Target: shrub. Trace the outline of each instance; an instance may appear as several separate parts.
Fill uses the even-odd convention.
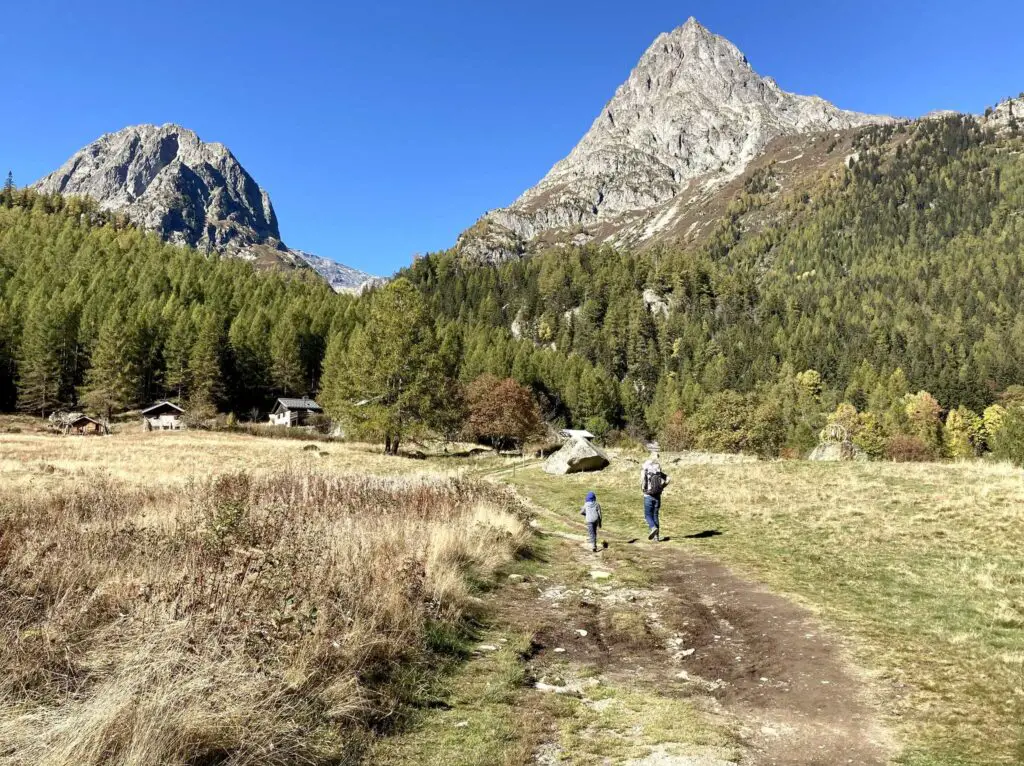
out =
[[[584,424],[584,428],[593,434],[599,440],[603,442],[608,433],[611,431],[611,427],[606,418],[602,415],[596,415],[586,419]]]
[[[692,418],[691,425],[694,431],[696,446],[700,449],[715,452],[741,452],[747,445],[749,439],[748,422],[751,418],[753,407],[749,398],[734,391],[726,390],[714,394],[706,398]]]
[[[992,438],[991,447],[993,455],[998,459],[1008,461],[1019,467],[1024,467],[1024,406],[1014,406],[1007,410],[1002,417],[1000,426]]]
[[[670,451],[680,451],[692,449],[694,442],[694,435],[691,427],[682,411],[678,410],[670,415],[659,435],[659,444],[662,449]]]
[[[899,434],[890,438],[886,445],[885,455],[888,459],[898,462],[929,462],[938,458],[938,452],[935,446],[918,436],[903,434]]]

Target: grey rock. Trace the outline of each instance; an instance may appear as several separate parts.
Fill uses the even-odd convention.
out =
[[[609,461],[606,455],[598,448],[587,440],[573,437],[559,451],[550,456],[544,464],[543,469],[546,473],[558,475],[601,470],[609,465]]]
[[[157,233],[165,241],[253,261],[303,268],[312,267],[337,289],[354,289],[373,277],[317,256],[287,248],[281,240],[278,220],[269,196],[223,144],[203,142],[193,131],[174,124],[132,126],[103,136],[76,153],[62,167],[33,185],[40,192],[92,198],[104,210],[123,213],[138,227]]]
[[[671,223],[680,210],[671,207],[659,216],[644,218],[644,213],[676,199],[683,205],[690,196],[734,178],[778,136],[842,130],[891,120],[887,117],[866,115],[840,109],[820,98],[795,95],[782,90],[772,79],[760,77],[733,43],[708,31],[692,17],[684,26],[658,37],[576,147],[537,184],[509,207],[491,212],[458,239],[457,248],[469,259],[492,262],[527,254],[546,234],[555,231],[571,234],[571,241],[586,242],[592,237],[585,230],[600,230],[601,241],[615,243],[621,230],[633,225],[637,239],[649,238]]]
[[[1010,132],[1015,125],[1020,129],[1024,129],[1024,94],[1019,98],[1012,98],[1004,100],[998,104],[982,118],[982,124],[1000,133]]]
[[[293,249],[289,251],[295,255],[320,274],[331,286],[337,292],[345,292],[359,294],[370,288],[385,283],[386,280],[326,258],[299,250]]]
[[[809,455],[808,460],[818,462],[862,461],[867,459],[866,453],[851,442],[847,441],[840,442],[822,442]]]

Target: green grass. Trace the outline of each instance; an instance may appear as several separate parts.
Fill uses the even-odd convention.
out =
[[[1021,474],[1006,467],[982,464],[900,465],[879,463],[831,465],[785,462],[724,466],[666,466],[675,479],[662,507],[663,532],[691,549],[706,552],[813,607],[841,635],[852,637],[851,646],[860,665],[879,671],[876,681],[885,711],[907,744],[901,761],[912,765],[1024,763],[1024,498]],[[585,476],[550,477],[535,469],[506,477],[535,502],[568,516],[588,489],[595,489],[605,511],[605,532],[627,538],[644,532],[641,503],[632,465]],[[682,536],[713,529],[723,534],[695,541]]]
[[[366,762],[385,766],[411,764],[447,766],[476,766],[480,764],[522,764],[528,762],[541,737],[540,717],[523,709],[518,703],[527,692],[524,683],[525,664],[523,658],[530,645],[530,636],[493,630],[482,634],[479,643],[499,647],[498,651],[481,653],[469,661],[456,667],[443,680],[438,694],[441,705],[419,710],[398,733],[380,739]]]

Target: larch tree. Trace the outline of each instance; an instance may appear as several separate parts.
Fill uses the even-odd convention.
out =
[[[436,344],[423,298],[406,279],[398,279],[374,294],[369,316],[365,324],[343,348],[343,341],[336,339],[330,347],[322,381],[323,399],[330,415],[342,420],[352,432],[384,441],[385,454],[397,454],[402,440],[409,434],[433,425],[437,414],[443,410],[447,378],[436,352]]]
[[[120,311],[113,311],[102,325],[96,343],[91,354],[91,366],[87,372],[81,400],[94,412],[102,413],[108,421],[114,412],[124,410],[136,403],[141,386],[142,376],[138,335]]]
[[[30,305],[24,320],[20,352],[17,362],[18,375],[17,388],[19,409],[45,417],[66,403],[61,394],[65,388],[64,369],[62,362],[63,311],[60,302],[56,300],[47,301],[37,292],[30,300]]]

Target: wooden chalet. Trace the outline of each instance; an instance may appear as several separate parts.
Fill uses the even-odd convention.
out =
[[[68,420],[65,433],[78,435],[97,434],[103,434],[105,430],[103,424],[99,421],[83,414],[78,414]]]
[[[314,400],[307,398],[278,398],[268,420],[271,425],[290,427],[307,425],[312,417],[322,414],[323,410]]]
[[[161,430],[181,430],[185,428],[184,421],[185,410],[169,401],[162,401],[142,411],[143,427],[144,431]]]

